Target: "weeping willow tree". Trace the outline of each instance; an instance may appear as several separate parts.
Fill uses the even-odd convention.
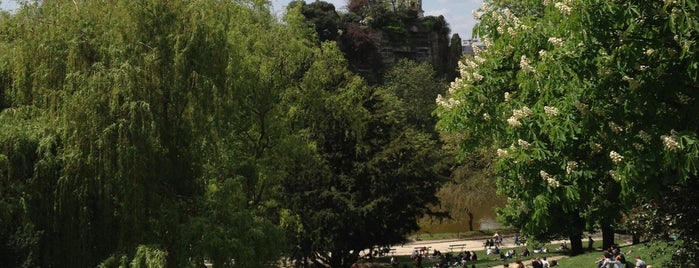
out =
[[[266,266],[278,260],[285,244],[280,239],[278,208],[273,201],[275,178],[282,172],[273,165],[285,138],[284,109],[278,104],[282,94],[303,66],[306,44],[305,37],[276,23],[266,1],[139,1],[45,1],[24,5],[13,15],[4,14],[0,26],[0,47],[7,52],[0,56],[0,163],[0,238],[3,242],[0,260],[13,266],[47,266],[74,267],[138,265],[179,267],[201,265],[206,257],[218,265]]]

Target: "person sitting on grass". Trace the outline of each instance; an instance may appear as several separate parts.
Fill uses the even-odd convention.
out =
[[[530,250],[529,252],[528,248],[525,247],[520,255],[522,257],[526,257],[530,256]]]

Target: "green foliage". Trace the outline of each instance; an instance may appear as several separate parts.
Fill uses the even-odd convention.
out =
[[[134,258],[131,263],[131,268],[165,268],[167,261],[167,253],[161,249],[156,245],[138,245]]]
[[[488,1],[479,11],[481,21],[474,31],[483,39],[488,49],[465,61],[460,68],[461,76],[453,85],[448,96],[439,98],[440,129],[463,135],[461,153],[467,155],[477,147],[497,151],[498,192],[509,197],[508,207],[499,212],[503,220],[540,239],[550,238],[556,235],[570,235],[574,252],[579,252],[579,235],[583,229],[600,225],[604,228],[617,225],[621,214],[632,207],[632,201],[639,196],[659,197],[668,194],[671,188],[697,179],[696,120],[697,56],[694,41],[698,32],[692,27],[697,21],[695,1],[638,2],[582,1]]]
[[[433,136],[416,130],[406,120],[407,104],[393,92],[382,88],[371,91],[359,77],[347,71],[345,61],[337,46],[331,43],[325,43],[317,49],[315,59],[299,87],[299,91],[288,98],[295,100],[290,116],[300,133],[299,137],[307,146],[287,153],[292,161],[290,174],[296,174],[282,180],[283,204],[301,217],[289,217],[288,233],[296,245],[292,256],[299,261],[309,259],[317,264],[332,267],[349,267],[358,260],[360,251],[379,245],[389,245],[403,241],[405,235],[417,229],[416,220],[427,212],[427,205],[436,201],[434,195],[440,181],[436,176],[434,166],[439,156]]]
[[[374,90],[351,72],[337,46],[327,43],[319,44],[297,4],[286,14],[287,24],[277,23],[266,1],[138,1],[115,1],[109,5],[96,1],[48,1],[24,6],[14,15],[2,15],[0,22],[0,49],[13,52],[0,55],[0,200],[0,243],[11,250],[1,252],[0,260],[12,266],[121,267],[201,267],[206,258],[215,266],[272,267],[289,251],[295,258],[324,256],[345,267],[355,263],[361,250],[380,244],[400,243],[404,235],[417,229],[416,219],[427,212],[439,183],[434,166],[440,156],[434,134],[426,131],[432,119],[424,108],[411,115],[412,106],[431,106],[425,102],[411,99],[413,94],[396,82],[391,88]],[[438,87],[426,81],[415,97],[431,96]],[[425,66],[415,66],[405,73],[432,78]],[[311,11],[331,12],[327,5],[316,4]]]

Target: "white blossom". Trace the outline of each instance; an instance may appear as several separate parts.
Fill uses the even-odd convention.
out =
[[[472,75],[474,81],[478,82],[482,80],[484,77],[476,72],[475,71]]]
[[[504,95],[504,100],[505,102],[509,102],[511,99],[510,94],[509,92],[505,92]]]
[[[526,149],[530,147],[530,143],[522,139],[518,139],[518,145],[523,148]]]
[[[550,186],[554,188],[556,188],[560,186],[560,183],[552,176],[545,171],[544,170],[540,170],[540,175],[545,182]]]
[[[518,127],[521,126],[521,122],[516,118],[513,116],[509,118],[508,117],[507,122],[508,124],[514,127]]]
[[[578,162],[574,161],[568,161],[566,164],[566,173],[569,174],[570,174],[578,168]]]
[[[563,44],[563,40],[562,38],[554,37],[549,37],[547,41],[555,46],[561,46]]]
[[[533,73],[535,72],[534,68],[530,65],[530,62],[528,58],[524,55],[522,55],[520,59],[520,68],[524,71],[529,73]]]
[[[486,121],[490,121],[491,118],[489,114],[487,113],[483,113],[483,115],[482,115],[484,120]]]
[[[678,143],[677,138],[676,131],[672,130],[670,135],[662,135],[661,138],[665,150],[670,151],[677,151],[681,148],[679,142]]]
[[[496,152],[499,158],[500,157],[508,157],[509,155],[508,151],[503,149],[500,149],[500,148],[496,150]]]
[[[613,170],[611,170],[608,172],[611,177],[616,181],[620,181],[621,180],[621,176],[619,176],[617,172]]]
[[[547,51],[542,49],[542,51],[541,49],[538,53],[541,58],[543,58],[547,55]]]
[[[618,133],[623,132],[624,129],[620,126],[614,122],[610,121],[609,123],[608,121],[609,128],[613,131],[611,132]]]
[[[550,174],[549,174],[545,171],[544,170],[540,170],[540,173],[539,173],[542,178],[542,179],[546,180],[546,179],[550,178]]]
[[[560,187],[560,182],[557,181],[557,180],[552,177],[546,180],[549,186],[553,188],[557,188]]]
[[[457,100],[452,98],[445,99],[441,94],[438,94],[436,101],[437,104],[447,109],[450,109],[460,104],[461,103]]]
[[[623,161],[624,157],[620,155],[620,154],[615,151],[610,151],[609,156],[611,159],[613,163],[617,164]]]
[[[650,48],[648,50],[647,48],[644,52],[644,54],[648,56],[652,55],[655,51],[654,49]]]
[[[492,40],[492,39],[485,37],[487,38],[483,38],[483,43],[486,48],[488,47],[492,47],[494,44]]]
[[[649,66],[645,65],[640,65],[639,68],[640,71],[645,71],[649,69]]]
[[[554,117],[558,115],[559,113],[558,109],[556,107],[548,106],[544,106],[544,110],[547,115],[551,117]]]
[[[570,15],[571,13],[571,9],[568,5],[558,2],[560,3],[555,3],[555,7],[559,10],[564,14],[566,15]]]
[[[593,153],[597,153],[601,152],[602,148],[601,144],[593,142],[591,142],[590,145],[591,150]]]

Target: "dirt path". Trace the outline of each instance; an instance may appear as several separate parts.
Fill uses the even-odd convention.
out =
[[[436,249],[443,253],[451,252],[474,251],[483,250],[484,246],[483,245],[486,239],[482,238],[477,240],[471,239],[456,239],[440,240],[418,241],[407,243],[403,245],[395,245],[391,247],[395,250],[394,254],[399,255],[411,255],[414,250],[424,247],[428,249],[430,253]],[[515,246],[513,237],[506,237],[503,240],[503,244],[499,247],[500,249],[517,248],[524,246]],[[564,240],[552,241],[551,244],[560,244],[564,242],[569,243],[568,241]]]

